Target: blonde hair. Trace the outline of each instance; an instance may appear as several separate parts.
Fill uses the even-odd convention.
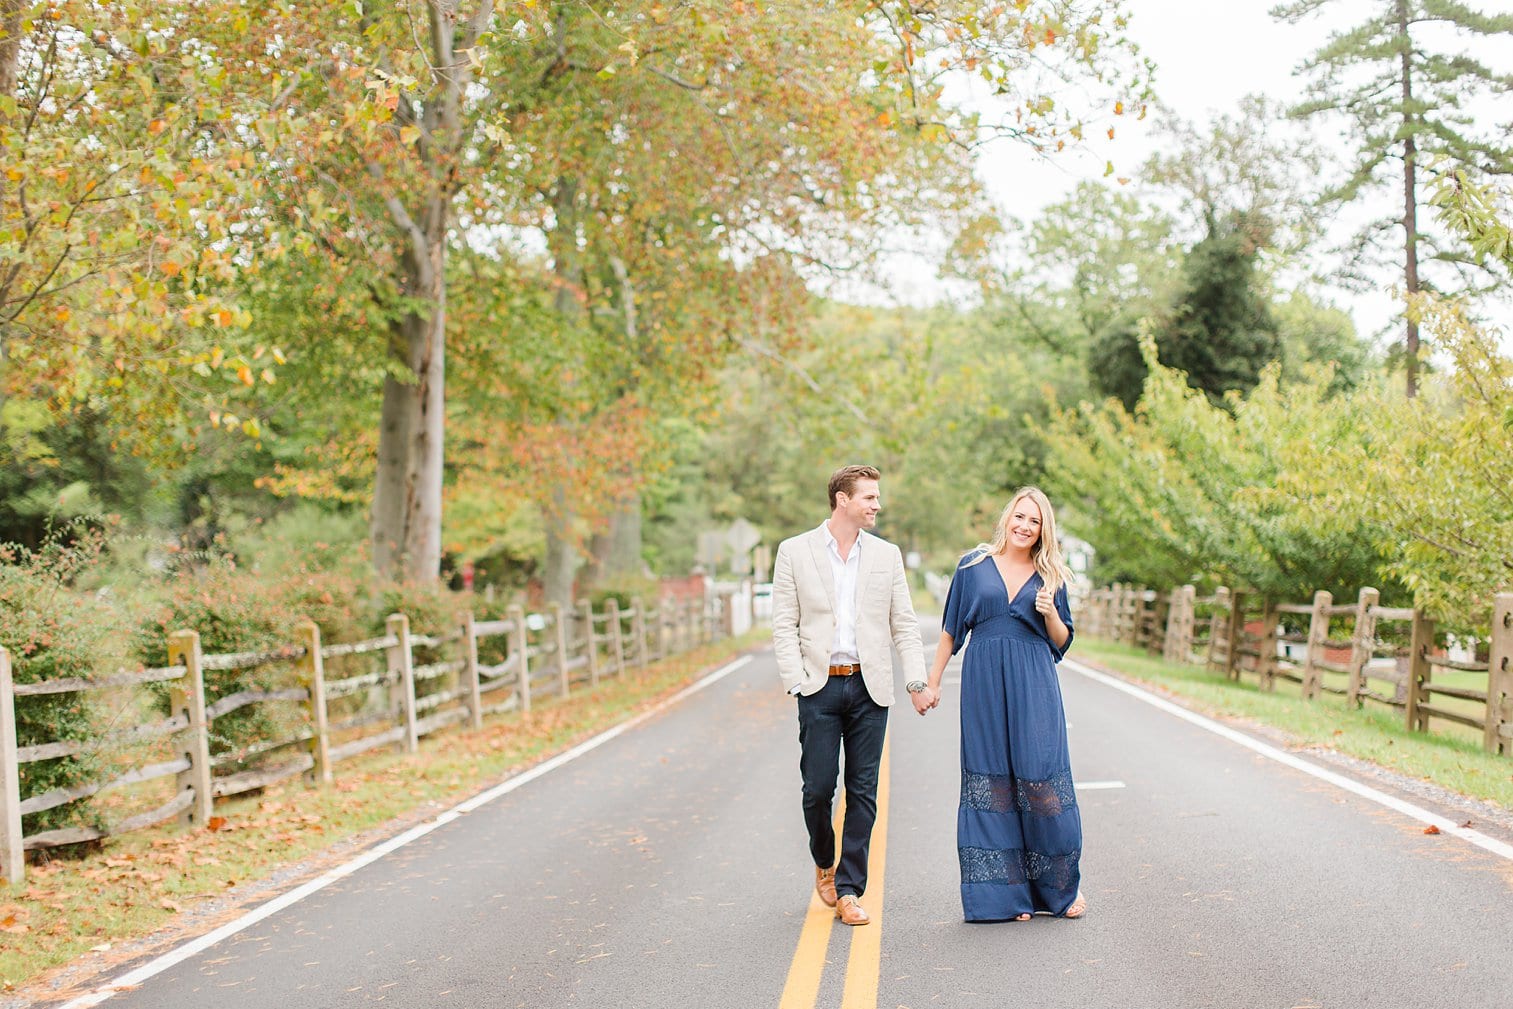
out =
[[[1005,552],[1008,543],[1009,527],[1016,505],[1023,499],[1028,498],[1036,504],[1041,514],[1041,526],[1039,539],[1031,549],[1031,559],[1036,571],[1041,575],[1043,582],[1053,593],[1072,579],[1072,572],[1062,557],[1056,530],[1054,512],[1046,495],[1037,487],[1027,486],[1017,491],[1003,510],[995,526],[992,543],[981,543],[974,549],[979,555],[966,563],[968,567],[980,563],[987,558]]]

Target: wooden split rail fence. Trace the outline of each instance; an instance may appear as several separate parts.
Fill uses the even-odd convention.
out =
[[[1329,592],[1316,592],[1310,603],[1279,603],[1255,593],[1219,587],[1212,596],[1199,597],[1191,584],[1163,593],[1127,584],[1095,589],[1082,603],[1078,627],[1083,633],[1140,648],[1171,661],[1206,665],[1234,680],[1253,675],[1263,690],[1274,691],[1279,680],[1297,684],[1303,697],[1312,700],[1324,694],[1340,695],[1357,708],[1369,702],[1401,710],[1409,730],[1430,731],[1434,719],[1479,730],[1483,747],[1492,753],[1513,754],[1513,593],[1496,594],[1487,635],[1479,640],[1476,659],[1449,659],[1432,621],[1417,609],[1380,606],[1377,589],[1362,587],[1354,603],[1336,604]]]
[[[214,799],[244,793],[304,774],[316,786],[332,783],[336,764],[380,747],[395,746],[414,753],[421,737],[461,722],[477,729],[489,714],[529,710],[536,698],[560,696],[729,635],[729,600],[719,596],[624,608],[611,598],[598,613],[586,601],[571,609],[530,615],[513,606],[503,620],[477,620],[465,613],[460,625],[432,635],[414,633],[405,614],[389,616],[383,637],[348,643],[324,643],[314,622],[302,622],[286,645],[269,650],[232,654],[202,654],[199,635],[190,629],[169,634],[169,666],[93,678],[17,681],[11,655],[0,647],[0,870],[13,884],[23,879],[26,851],[96,840],[174,820],[193,827],[208,824]],[[133,724],[88,738],[17,743],[17,703],[32,697],[73,693]],[[24,794],[21,786],[29,764],[81,757],[111,764],[112,772],[38,794]],[[23,817],[84,800],[100,802],[94,826],[71,826],[23,835]],[[274,736],[238,747],[216,732],[216,721],[251,713],[277,729]],[[205,674],[229,671],[261,685],[207,698]],[[162,714],[165,685],[168,715]]]

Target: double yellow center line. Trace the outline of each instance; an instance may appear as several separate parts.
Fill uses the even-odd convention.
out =
[[[884,892],[890,783],[889,743],[885,738],[879,773],[877,812],[869,853],[868,888],[863,899],[871,920],[870,924],[847,929],[851,934],[850,952],[846,970],[841,1009],[876,1009],[880,969],[881,936],[884,919]],[[826,906],[815,892],[811,899],[781,999],[780,1009],[814,1009],[827,959],[828,947],[836,918],[834,909]],[[844,810],[843,802],[836,812],[836,835],[840,836]]]

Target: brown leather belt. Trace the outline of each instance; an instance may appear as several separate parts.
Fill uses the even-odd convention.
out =
[[[848,676],[861,673],[861,665],[858,663],[854,664],[832,665],[828,666],[829,672],[829,676]]]

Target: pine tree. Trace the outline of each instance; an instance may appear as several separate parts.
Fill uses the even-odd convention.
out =
[[[1424,286],[1419,265],[1429,259],[1469,265],[1479,260],[1466,245],[1440,244],[1419,228],[1419,188],[1425,181],[1420,163],[1447,162],[1454,168],[1495,175],[1513,174],[1513,147],[1506,122],[1478,132],[1467,104],[1513,91],[1513,75],[1497,73],[1468,54],[1433,51],[1427,46],[1436,32],[1488,38],[1513,35],[1513,14],[1486,15],[1454,0],[1378,0],[1375,14],[1360,25],[1332,36],[1300,69],[1314,77],[1306,100],[1292,111],[1299,117],[1339,114],[1348,121],[1357,152],[1346,177],[1324,195],[1325,204],[1348,204],[1391,185],[1394,175],[1401,181],[1402,215],[1373,222],[1357,244],[1362,260],[1397,227],[1402,229],[1402,271],[1404,292],[1410,298]],[[1418,325],[1408,318],[1403,346],[1408,397],[1417,391]],[[1275,8],[1272,15],[1296,24],[1336,0],[1301,0]]]

